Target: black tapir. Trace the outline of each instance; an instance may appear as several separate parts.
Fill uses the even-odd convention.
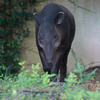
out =
[[[34,18],[36,21],[36,42],[39,53],[43,66],[43,70],[48,72],[50,74],[58,74],[59,68],[60,70],[60,82],[63,82],[66,77],[66,75],[67,65],[66,67],[67,62],[68,54],[71,47],[72,42],[75,34],[75,21],[73,16],[71,12],[66,8],[60,5],[53,3],[48,3],[40,12],[38,16],[36,13],[33,14]],[[51,77],[50,81],[57,81],[56,75],[55,77]]]

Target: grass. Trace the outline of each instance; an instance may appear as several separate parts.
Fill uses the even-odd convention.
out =
[[[89,73],[84,74],[83,72],[82,72],[84,68],[85,67],[80,65],[80,62],[78,62],[77,65],[77,69],[76,69],[72,72],[70,72],[67,79],[65,79],[65,83],[54,82],[50,82],[50,77],[54,76],[54,74],[52,75],[48,75],[50,74],[46,73],[42,75],[41,76],[38,72],[39,68],[40,70],[39,63],[36,65],[32,65],[31,70],[32,68],[32,73],[29,75],[28,76],[29,70],[23,70],[26,67],[24,66],[22,67],[22,72],[17,75],[19,76],[13,78],[10,76],[4,77],[4,79],[0,79],[0,99],[3,100],[34,100],[32,99],[37,100],[99,100],[100,98],[99,84],[95,85],[92,86],[88,81],[91,77],[93,79],[95,78],[91,76],[98,70],[96,69]],[[23,63],[18,63],[21,65],[22,65],[26,62],[21,62]]]

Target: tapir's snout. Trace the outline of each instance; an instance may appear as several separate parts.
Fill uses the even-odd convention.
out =
[[[53,64],[54,55],[51,53],[52,54],[48,53],[44,52],[46,53],[44,53],[46,61],[48,64]]]
[[[46,58],[47,63],[49,64],[53,64],[53,60],[52,59],[48,59]]]
[[[53,44],[54,43],[49,43],[48,45],[47,43],[43,49],[44,54],[46,62],[49,64],[53,64],[55,52],[55,48]]]

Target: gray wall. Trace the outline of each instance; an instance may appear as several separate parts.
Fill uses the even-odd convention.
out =
[[[72,49],[71,51],[73,50],[75,52],[76,56],[75,55],[74,57],[72,52],[70,52],[68,59],[68,71],[70,71],[72,69],[76,68],[75,63],[76,65],[76,61],[78,61],[83,62],[86,67],[87,68],[91,66],[100,65],[100,55],[99,57],[100,49],[100,15],[100,0],[72,0],[75,2],[73,3],[72,3],[67,0],[47,0],[47,1],[39,3],[36,4],[36,9],[37,7],[38,12],[47,4],[51,2],[55,3],[60,4],[68,8],[73,14],[75,18],[76,24],[76,34],[73,42]],[[24,41],[22,45],[23,47],[21,51],[21,61],[26,61],[26,65],[28,64],[40,62],[40,64],[42,67],[40,59],[38,54],[34,53],[37,52],[38,52],[35,43],[35,31],[34,27],[35,25],[35,21],[33,20],[34,21],[29,21],[27,22],[27,26],[29,26],[31,32],[29,38],[24,38]],[[25,67],[29,69],[30,69],[30,66]],[[96,62],[93,64],[89,64],[93,62]],[[30,9],[33,11],[33,8]],[[74,5],[75,4],[77,5]]]

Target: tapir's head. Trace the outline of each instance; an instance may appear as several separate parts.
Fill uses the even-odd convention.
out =
[[[40,18],[37,14],[33,14],[34,18],[39,26],[38,35],[37,37],[39,46],[42,48],[45,58],[48,64],[49,63],[53,63],[53,61],[55,56],[55,52],[60,44],[61,42],[61,36],[58,30],[57,26],[61,24],[64,20],[64,14],[63,12],[59,12],[54,18],[51,18],[47,16],[46,18],[45,16],[45,19]]]

